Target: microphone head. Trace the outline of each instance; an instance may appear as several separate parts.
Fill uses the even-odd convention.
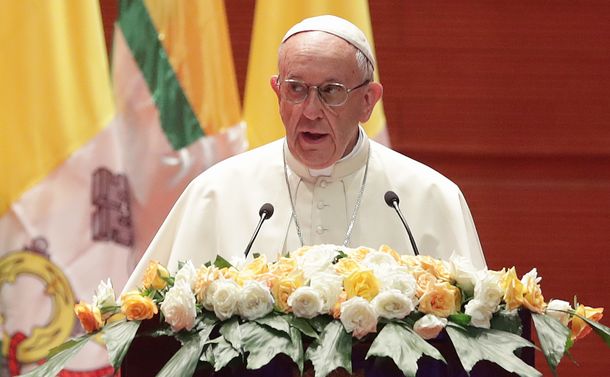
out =
[[[386,203],[388,206],[393,208],[394,206],[394,202],[395,202],[397,206],[399,204],[399,200],[398,196],[395,192],[391,191],[387,191],[384,196],[384,199]]]
[[[265,220],[269,219],[273,215],[274,209],[273,205],[269,203],[266,203],[262,205],[259,211],[259,216],[264,216]]]

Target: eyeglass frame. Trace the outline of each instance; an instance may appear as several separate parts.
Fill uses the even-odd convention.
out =
[[[321,102],[328,106],[333,107],[337,107],[341,106],[345,104],[349,98],[349,94],[353,91],[360,88],[364,87],[373,81],[369,79],[365,79],[361,84],[351,88],[347,88],[344,84],[336,82],[332,82],[326,83],[319,85],[310,85],[301,80],[293,79],[285,79],[281,80],[279,76],[277,78],[278,88],[280,88],[282,83],[296,83],[304,85],[306,89],[305,93],[306,93],[302,100],[298,101],[293,101],[287,98],[284,98],[289,102],[295,104],[299,104],[304,102],[309,96],[311,88],[316,88],[317,95]],[[330,104],[326,102],[322,95],[319,88],[328,85],[336,85],[341,87],[345,89],[345,100],[338,104]],[[280,91],[281,94],[281,88]]]

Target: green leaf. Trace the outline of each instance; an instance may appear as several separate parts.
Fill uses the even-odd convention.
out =
[[[282,316],[270,314],[269,315],[253,320],[257,323],[268,327],[284,333],[288,336],[290,331],[290,326],[286,319]]]
[[[308,320],[309,324],[314,328],[317,333],[321,333],[331,321],[333,321],[332,317],[331,317],[327,315],[322,315],[324,316],[317,316],[313,318]]]
[[[61,345],[52,349],[50,353],[53,353],[44,364],[21,376],[24,377],[45,377],[58,375],[68,361],[73,357],[81,350],[91,337],[91,333],[78,338],[69,340]]]
[[[157,375],[157,377],[190,377],[193,375],[200,357],[204,345],[208,339],[210,334],[214,327],[214,324],[209,324],[204,326],[204,328],[196,334],[190,336],[190,339],[183,343],[181,348],[176,352]]]
[[[497,364],[507,371],[516,373],[521,376],[530,377],[543,375],[514,355],[513,350],[524,347],[535,347],[532,343],[512,333],[491,329],[483,329],[472,327],[465,328],[448,322],[446,330],[452,342],[463,367],[469,373],[477,362],[481,360],[487,360]]]
[[[418,369],[417,362],[424,354],[447,363],[439,351],[423,339],[411,329],[407,326],[392,322],[388,322],[377,336],[373,342],[366,356],[367,360],[370,356],[387,357],[391,358],[404,375],[410,377],[415,377]]]
[[[220,269],[224,268],[228,268],[233,267],[228,261],[219,255],[217,255],[215,261],[213,262],[214,266],[215,266]]]
[[[104,334],[104,339],[106,343],[106,347],[108,351],[110,363],[116,371],[119,368],[142,321],[122,321],[113,324],[107,327],[103,330]]]
[[[471,316],[464,313],[459,313],[455,314],[449,315],[448,320],[449,320],[459,325],[463,326],[467,326],[469,325],[471,320]]]
[[[240,326],[238,321],[236,317],[233,317],[223,323],[219,331],[222,335],[236,350],[240,350],[242,348],[241,341]]]
[[[318,339],[318,334],[306,319],[297,317],[291,315],[286,317],[287,318],[291,326],[296,328],[302,333],[307,336],[311,338]]]
[[[315,377],[324,377],[334,370],[340,367],[345,369],[348,373],[352,373],[351,357],[352,345],[352,336],[346,332],[340,321],[333,320],[322,330],[319,339],[314,341],[308,349],[306,353],[306,359],[311,360],[315,370]]]
[[[532,317],[541,347],[549,366],[552,371],[553,375],[557,375],[556,369],[566,351],[567,343],[570,338],[570,330],[560,322],[550,316],[536,313],[532,313]]]
[[[258,369],[268,364],[277,354],[282,353],[290,357],[297,365],[302,373],[303,367],[303,351],[300,333],[296,328],[289,328],[289,334],[278,333],[277,331],[253,322],[247,322],[241,325],[240,329],[242,337],[242,343],[244,351],[248,353],[247,360],[247,369]]]
[[[578,317],[587,323],[593,330],[597,335],[599,335],[606,344],[606,345],[610,346],[610,328],[598,322],[594,321],[591,320],[578,314],[574,313],[574,315]]]
[[[517,335],[521,336],[523,332],[523,327],[521,319],[518,312],[514,310],[510,311],[506,310],[501,310],[493,315],[491,322],[491,328],[497,330],[509,332]]]
[[[240,352],[233,347],[227,340],[222,337],[218,337],[208,343],[206,350],[201,356],[200,360],[205,361],[211,364],[216,372],[223,368],[232,360],[240,355]]]

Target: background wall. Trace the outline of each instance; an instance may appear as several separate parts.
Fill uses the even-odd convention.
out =
[[[511,2],[469,1],[405,1],[371,0],[370,8],[389,132],[393,148],[437,169],[460,185],[470,205],[490,269],[515,265],[520,276],[536,266],[542,279],[544,298],[561,298],[570,301],[575,293],[583,304],[610,307],[610,105],[610,1],[515,1]],[[225,0],[240,91],[243,95],[255,0]],[[558,369],[561,376],[605,376],[610,369],[607,347],[594,335],[579,342],[572,353],[581,366],[577,368],[566,357]],[[115,0],[102,1],[107,37],[111,47],[112,23],[117,13]],[[538,368],[550,376],[542,355],[538,353]]]

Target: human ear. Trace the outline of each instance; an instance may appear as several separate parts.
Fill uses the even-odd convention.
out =
[[[383,87],[380,83],[372,82],[367,85],[366,91],[363,97],[363,104],[361,116],[359,120],[362,123],[366,122],[370,117],[374,108],[375,104],[381,99],[383,92]]]
[[[278,75],[274,75],[270,77],[270,84],[278,99],[278,102],[280,98],[279,85],[279,79]]]

